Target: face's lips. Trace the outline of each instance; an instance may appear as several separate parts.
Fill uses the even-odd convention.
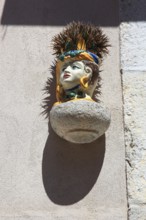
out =
[[[70,74],[69,73],[65,73],[63,76],[64,80],[65,79],[70,77]]]

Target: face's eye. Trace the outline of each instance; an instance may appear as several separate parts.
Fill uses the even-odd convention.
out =
[[[65,71],[66,67],[64,67],[63,66],[62,71]]]
[[[80,69],[77,65],[73,65],[72,68],[73,69]]]

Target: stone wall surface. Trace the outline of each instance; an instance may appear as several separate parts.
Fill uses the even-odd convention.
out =
[[[146,1],[121,1],[121,20],[123,21],[120,26],[120,30],[121,58],[121,68],[123,83],[124,112],[125,130],[126,157],[127,169],[127,186],[128,192],[129,214],[129,220],[146,220],[146,61],[146,21],[144,15],[146,8]]]
[[[3,220],[97,220],[127,220],[127,214],[126,185],[125,174],[125,154],[121,82],[121,78],[119,70],[119,27],[104,27],[103,30],[109,37],[112,46],[110,50],[110,54],[106,59],[101,71],[102,81],[102,100],[111,112],[111,124],[107,133],[92,144],[82,145],[77,145],[66,142],[53,133],[50,127],[48,132],[48,122],[39,114],[42,110],[40,106],[45,82],[50,75],[49,68],[53,60],[52,51],[50,44],[51,38],[63,28],[60,26],[23,25],[21,21],[21,25],[0,25],[0,98],[1,102],[0,111],[0,189],[0,219]],[[7,0],[8,5],[11,1],[12,12],[11,16],[15,15],[16,9],[12,7],[18,2]],[[5,0],[0,0],[0,14],[3,14]],[[45,6],[40,18],[43,24],[46,11]],[[109,1],[111,5],[107,9],[115,8],[115,1]],[[5,11],[5,20],[9,20],[9,13]],[[53,85],[51,92],[55,92],[55,85]],[[118,7],[112,14],[117,14]],[[32,1],[36,3],[39,1]]]

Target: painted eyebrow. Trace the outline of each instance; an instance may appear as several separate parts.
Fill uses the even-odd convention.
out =
[[[67,65],[63,65],[61,69],[63,70],[64,69],[68,66]]]
[[[63,70],[65,68],[69,65],[74,66],[72,65],[76,65],[80,67],[82,66],[78,63],[70,62],[68,63],[63,65],[61,69]]]
[[[72,62],[70,62],[65,64],[64,64],[61,69],[65,68],[69,65],[72,65]]]
[[[80,70],[81,66],[77,64],[72,64],[71,66],[72,68],[75,67],[79,68]]]
[[[73,65],[81,67],[81,64],[79,63],[74,63],[70,64],[73,66]]]

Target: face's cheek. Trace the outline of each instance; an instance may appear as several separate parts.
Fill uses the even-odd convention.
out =
[[[68,81],[77,82],[75,83],[80,83],[80,79],[86,74],[83,73],[85,72],[80,69],[76,69],[78,70],[72,70],[71,75],[68,79]]]
[[[84,71],[81,69],[79,69],[76,74],[76,78],[79,80],[81,78],[85,75]]]
[[[64,76],[65,72],[63,72],[65,71],[61,72],[59,82],[60,80],[60,84],[64,86],[71,82],[72,80],[72,75],[71,75],[67,77]]]
[[[63,72],[61,72],[60,75],[60,83],[62,81],[63,77]]]

